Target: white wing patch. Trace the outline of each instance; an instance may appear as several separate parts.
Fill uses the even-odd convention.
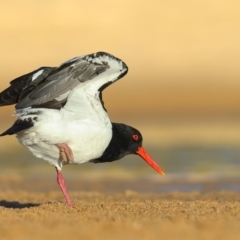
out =
[[[44,69],[37,71],[34,75],[33,73],[32,80],[33,81],[39,76],[43,73]]]
[[[119,71],[123,70],[123,62],[114,58],[109,55],[100,55],[102,56],[94,57],[96,58],[86,56],[86,60],[90,62],[101,64],[104,62],[107,62],[110,67],[110,69],[111,69],[115,71],[119,70]]]
[[[109,55],[102,55],[95,58],[86,56],[86,60],[90,62],[101,64],[102,64],[105,62],[109,65],[109,69],[106,71],[100,74],[90,81],[86,83],[88,89],[93,93],[99,90],[99,88],[108,83],[109,82],[113,82],[117,80],[119,76],[128,70],[126,66],[127,65],[124,65],[122,61],[113,57]]]

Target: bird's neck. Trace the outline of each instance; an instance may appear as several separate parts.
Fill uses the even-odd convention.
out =
[[[90,161],[96,163],[110,162],[121,159],[124,156],[128,154],[130,154],[130,152],[128,152],[128,144],[127,140],[125,136],[126,132],[126,125],[117,123],[112,123],[112,137],[110,142],[108,146],[103,153],[101,157]]]

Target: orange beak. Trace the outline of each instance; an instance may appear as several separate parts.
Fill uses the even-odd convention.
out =
[[[160,168],[157,164],[148,154],[144,149],[143,147],[138,147],[138,150],[136,152],[139,156],[145,160],[152,168],[162,175],[165,175],[164,171]]]

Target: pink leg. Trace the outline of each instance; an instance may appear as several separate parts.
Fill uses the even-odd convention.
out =
[[[67,163],[72,162],[74,162],[74,159],[72,151],[70,147],[65,143],[57,143],[59,144],[54,144],[60,149],[60,153],[63,161]]]
[[[73,203],[71,201],[66,189],[65,181],[62,175],[62,172],[56,168],[57,174],[57,180],[58,184],[60,187],[66,201],[68,206],[71,207],[73,207]]]

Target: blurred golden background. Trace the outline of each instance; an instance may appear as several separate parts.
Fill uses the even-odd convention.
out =
[[[41,66],[57,66],[69,58],[98,51],[106,51],[122,59],[129,67],[129,73],[121,80],[104,91],[104,101],[112,121],[121,122],[134,126],[140,130],[144,137],[144,143],[149,151],[169,174],[221,173],[230,176],[238,175],[240,167],[239,161],[240,125],[240,96],[239,92],[240,84],[240,2],[236,0],[223,1],[217,0],[185,1],[169,0],[124,0],[118,1],[102,0],[36,1],[25,0],[21,1],[12,0],[1,3],[0,52],[1,79],[0,86],[2,90],[6,88],[11,80]],[[2,170],[10,166],[10,161],[23,167],[26,160],[32,158],[17,142],[12,136],[0,139],[1,161],[0,165]],[[14,106],[1,108],[1,133],[15,120],[11,115]],[[131,157],[113,166],[129,165]],[[109,166],[93,166],[93,172]],[[134,163],[141,162],[141,166],[152,174],[142,162],[134,158]],[[37,161],[31,161],[30,167],[34,167]],[[135,168],[135,164],[130,170],[125,170],[130,174]],[[15,152],[20,157],[16,160]],[[76,171],[81,172],[80,165]]]

